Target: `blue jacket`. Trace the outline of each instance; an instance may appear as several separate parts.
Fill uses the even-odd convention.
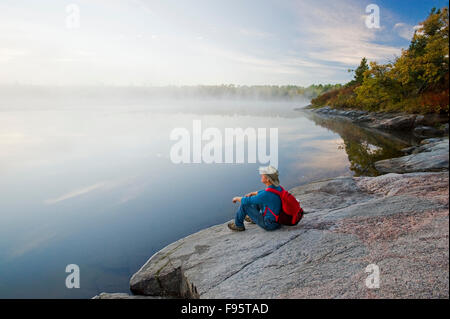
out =
[[[263,190],[259,190],[257,195],[249,197],[243,197],[241,200],[241,204],[244,205],[250,204],[257,205],[261,208],[263,215],[266,210],[266,206],[268,208],[264,220],[275,221],[275,216],[268,210],[270,209],[274,214],[278,216],[281,209],[281,200],[279,196],[271,192],[269,192],[264,189]],[[281,192],[281,187],[276,187],[272,185],[268,186]]]

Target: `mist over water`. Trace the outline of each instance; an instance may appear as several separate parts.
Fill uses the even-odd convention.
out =
[[[203,128],[214,127],[223,132],[225,128],[278,128],[279,141],[278,158],[281,184],[287,188],[324,178],[353,174],[340,135],[318,124],[295,109],[307,105],[307,100],[285,101],[263,101],[255,99],[177,99],[159,98],[137,101],[116,100],[109,105],[110,98],[89,97],[84,99],[36,99],[23,96],[1,101],[0,112],[0,298],[89,298],[103,291],[116,291],[127,292],[129,279],[151,255],[171,242],[197,231],[232,219],[237,208],[231,201],[232,197],[263,188],[257,169],[262,163],[224,164],[173,164],[170,159],[170,148],[175,143],[168,138],[174,128],[185,128],[192,132],[193,120],[200,120]],[[67,289],[65,285],[65,266],[73,263],[80,266],[81,289]]]
[[[263,188],[257,168],[268,163],[249,163],[249,138],[243,142],[213,141],[223,153],[245,144],[245,163],[174,163],[170,155],[175,141],[170,138],[175,129],[185,129],[193,146],[195,123],[201,123],[202,130],[212,128],[223,137],[226,129],[277,129],[278,143],[276,151],[281,185],[287,189],[314,181],[345,175],[378,175],[373,162],[403,154],[400,150],[416,142],[410,136],[396,136],[362,128],[344,119],[324,118],[303,109],[313,98],[357,80],[356,71],[363,57],[380,66],[397,58],[410,44],[418,23],[425,19],[429,5],[425,0],[406,7],[402,1],[382,1],[376,5],[353,0],[251,1],[100,0],[58,1],[2,0],[0,8],[0,298],[90,298],[102,292],[129,292],[129,278],[156,252],[176,240],[213,225],[224,223],[234,218],[238,205],[231,198]],[[74,263],[80,268],[80,289],[66,289],[66,267]],[[448,1],[434,0],[434,7],[448,6]],[[367,26],[372,19],[378,27]],[[373,7],[374,16],[366,10]]]

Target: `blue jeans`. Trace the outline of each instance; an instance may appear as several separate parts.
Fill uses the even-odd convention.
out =
[[[261,227],[266,230],[274,230],[280,227],[280,224],[279,224],[273,220],[265,220],[259,205],[243,205],[241,204],[236,214],[235,221],[235,225],[240,227],[245,225],[243,223],[246,215],[250,217],[255,223]]]

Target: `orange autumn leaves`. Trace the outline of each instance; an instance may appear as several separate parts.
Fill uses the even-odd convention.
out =
[[[374,62],[368,63],[364,57],[355,72],[354,79],[341,88],[327,92],[312,100],[312,105],[317,107],[327,105],[337,108],[357,108],[372,111],[403,111],[411,113],[441,113],[448,114],[449,110],[449,14],[447,7],[440,9],[433,9],[425,21],[420,23],[407,50],[402,50],[402,54],[391,63],[381,64]]]

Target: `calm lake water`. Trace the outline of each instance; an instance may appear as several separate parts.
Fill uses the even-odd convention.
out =
[[[373,161],[400,155],[399,149],[413,143],[405,139],[395,139],[359,128],[345,121],[325,120],[294,109],[303,105],[298,103],[205,101],[188,103],[163,101],[149,105],[136,105],[48,107],[0,108],[0,298],[89,298],[101,292],[128,292],[130,278],[155,252],[174,241],[199,230],[232,219],[237,208],[231,201],[232,197],[263,188],[257,170],[260,164],[173,164],[170,159],[170,149],[175,142],[168,138],[174,128],[184,127],[192,132],[193,120],[201,120],[202,127],[231,128],[278,128],[279,142],[278,159],[281,184],[288,188],[313,181],[342,175],[377,174],[373,167]],[[81,280],[79,289],[66,289],[67,264],[77,264],[80,268]]]

